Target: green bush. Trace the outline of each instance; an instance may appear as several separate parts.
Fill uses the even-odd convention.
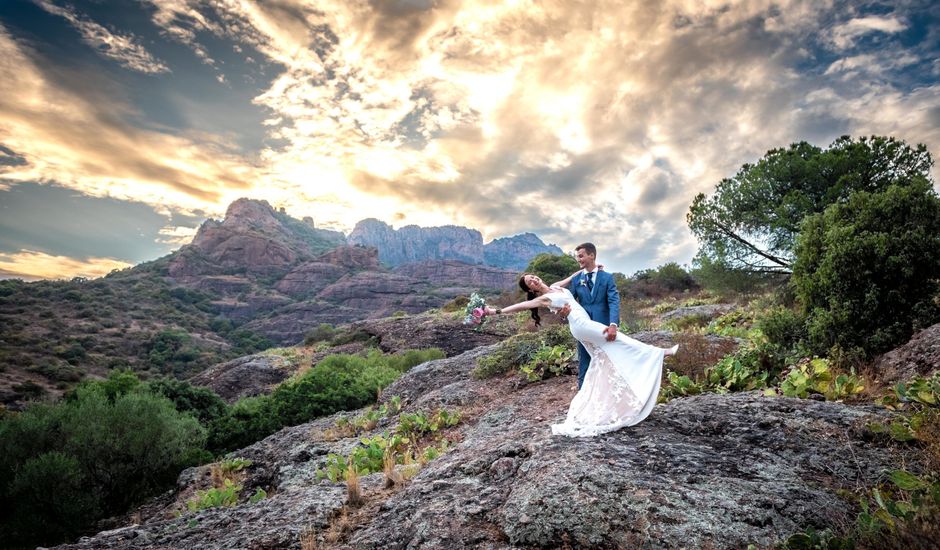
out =
[[[881,193],[856,192],[846,202],[834,204],[820,214],[807,218],[797,241],[793,280],[800,300],[808,316],[808,337],[815,353],[824,354],[835,344],[847,349],[860,348],[870,355],[886,351],[907,340],[916,328],[932,325],[940,319],[940,209],[940,200],[927,179],[919,178],[907,186],[890,185]]]
[[[323,341],[329,341],[335,336],[336,332],[335,328],[330,323],[322,323],[310,330],[305,334],[304,343],[305,345],[310,346]]]
[[[759,316],[756,323],[757,327],[770,343],[780,349],[788,350],[792,349],[805,338],[806,334],[805,318],[788,308],[778,306],[768,310]]]
[[[784,396],[791,397],[807,398],[810,394],[821,394],[828,400],[839,400],[860,393],[864,388],[861,380],[853,373],[847,374],[833,373],[829,361],[825,359],[816,358],[811,360],[807,360],[793,366],[781,383],[780,388]]]
[[[156,395],[161,395],[171,400],[179,412],[193,414],[204,426],[226,414],[228,407],[225,401],[216,393],[206,388],[196,387],[185,381],[166,377],[162,377],[149,381],[146,385],[150,392]]]
[[[9,511],[16,509],[45,509],[44,514],[61,514],[53,523],[61,526],[62,531],[38,530],[21,515],[2,513],[2,532],[23,543],[54,543],[74,534],[92,518],[124,512],[131,505],[171,485],[181,469],[204,458],[205,431],[192,416],[179,413],[168,399],[135,389],[112,397],[107,394],[103,383],[80,385],[69,399],[53,404],[37,404],[19,414],[4,416],[0,422],[0,456],[4,457],[0,472],[0,508]],[[56,508],[46,505],[50,493],[62,502]],[[42,483],[60,483],[56,489],[42,490]],[[39,479],[48,474],[48,482]]]
[[[531,362],[542,347],[566,346],[572,348],[575,344],[567,325],[561,325],[553,325],[538,332],[517,334],[501,342],[494,352],[478,359],[478,365],[472,372],[473,376],[480,379],[484,379],[503,373]]]
[[[525,364],[521,365],[520,369],[527,377],[531,381],[542,380],[551,377],[563,374],[568,364],[574,356],[574,350],[570,347],[562,345],[554,346],[543,346],[536,351],[531,361]]]
[[[533,258],[525,269],[525,272],[534,274],[540,277],[546,284],[550,284],[566,278],[579,269],[579,265],[573,257],[565,254],[559,255],[555,255],[547,253],[542,253]]]
[[[375,401],[379,391],[395,380],[406,370],[425,361],[443,357],[443,351],[434,348],[426,350],[410,350],[400,354],[386,355],[374,350],[367,356],[337,354],[329,356],[297,378],[282,383],[270,395],[243,399],[234,404],[225,415],[210,423],[209,447],[212,452],[219,453],[239,448],[259,440],[285,426],[295,425],[343,410],[357,409]]]

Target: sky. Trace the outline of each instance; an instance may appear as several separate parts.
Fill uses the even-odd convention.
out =
[[[223,217],[227,205],[239,197],[263,199],[297,217],[311,216],[318,226],[349,232],[359,220],[373,216],[394,226],[463,225],[481,230],[485,241],[530,231],[570,252],[580,242],[593,241],[607,269],[629,273],[672,261],[688,264],[698,248],[684,218],[692,199],[772,149],[803,140],[824,147],[841,135],[889,135],[926,146],[940,158],[940,4],[926,0],[889,2],[664,0],[659,2],[634,1],[318,0],[0,0],[0,213],[0,277],[45,278],[93,277],[164,255],[189,241],[203,219]]]

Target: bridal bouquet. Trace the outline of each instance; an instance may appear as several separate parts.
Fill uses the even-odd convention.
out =
[[[485,310],[486,305],[484,300],[478,293],[472,293],[465,309],[465,316],[463,322],[465,324],[474,324],[478,330],[480,328],[485,320],[486,315]]]

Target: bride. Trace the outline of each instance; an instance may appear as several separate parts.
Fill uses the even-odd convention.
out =
[[[486,308],[486,314],[510,313],[540,307],[548,307],[554,311],[570,306],[568,321],[570,332],[590,353],[591,361],[581,388],[572,400],[564,423],[550,426],[553,434],[572,436],[594,436],[637,424],[649,415],[656,403],[660,387],[664,357],[675,354],[679,346],[666,349],[645,344],[619,332],[614,340],[608,341],[605,336],[605,326],[590,319],[587,313],[565,286],[571,277],[548,287],[537,275],[525,274],[520,278],[520,287],[536,295],[533,299],[500,309]]]

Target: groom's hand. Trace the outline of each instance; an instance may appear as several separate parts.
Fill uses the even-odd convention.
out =
[[[563,320],[567,320],[567,318],[571,311],[571,307],[570,304],[565,304],[558,312],[558,313]]]
[[[617,333],[617,329],[614,325],[610,325],[604,329],[604,333],[607,341],[612,341],[616,339]]]

